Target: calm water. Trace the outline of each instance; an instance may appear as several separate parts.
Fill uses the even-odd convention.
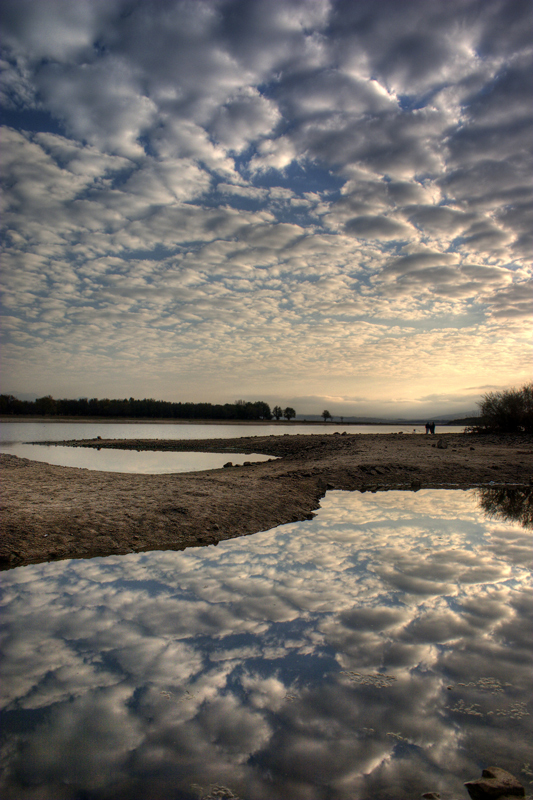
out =
[[[412,433],[425,434],[424,426],[378,425],[342,425],[338,424],[286,425],[284,423],[259,425],[148,423],[81,422],[69,423],[56,422],[44,423],[19,422],[3,422],[0,426],[0,442],[11,442],[62,441],[72,439],[87,439],[99,436],[103,438],[190,439],[234,438],[252,436],[339,433],[346,431],[350,433]],[[437,426],[436,432],[463,432],[464,426]]]
[[[185,452],[176,453],[168,452],[101,450],[50,445],[38,445],[11,443],[0,444],[0,452],[15,455],[19,457],[57,465],[100,471],[145,474],[163,474],[198,471],[221,468],[230,460],[234,465],[241,464],[245,461],[256,462],[275,460],[272,456],[254,453],[207,453]]]
[[[316,518],[212,547],[35,565],[3,572],[2,759],[5,769],[0,788],[3,800],[190,800],[207,795],[214,784],[226,786],[241,800],[411,800],[425,791],[440,791],[443,797],[466,797],[463,781],[479,777],[482,766],[498,765],[513,772],[530,791],[532,743],[531,708],[531,533],[519,523],[485,515],[475,492],[425,490],[420,492],[328,493]],[[493,511],[504,502],[509,516],[520,515],[519,495],[508,501],[496,490],[485,490],[485,507]]]
[[[28,442],[51,441],[63,441],[71,439],[90,439],[99,436],[103,438],[188,439],[238,438],[246,436],[322,433],[331,434],[345,430],[354,433],[374,433],[399,432],[412,433],[414,429],[408,426],[391,426],[291,425],[243,425],[148,423],[55,423],[7,422],[0,425],[0,452],[63,466],[76,467],[97,470],[152,474],[195,471],[220,468],[229,460],[236,464],[245,461],[264,461],[271,457],[259,454],[175,453],[164,453],[103,450],[99,451],[59,446],[44,446],[24,444]],[[442,432],[461,432],[463,427],[442,427]],[[425,433],[424,427],[417,427],[417,433]]]

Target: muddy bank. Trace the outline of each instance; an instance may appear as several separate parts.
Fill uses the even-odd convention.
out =
[[[206,545],[311,517],[327,489],[356,490],[382,490],[399,487],[411,490],[449,485],[465,488],[492,482],[500,484],[529,483],[533,474],[533,441],[531,436],[486,437],[447,433],[435,436],[387,434],[288,435],[209,440],[89,440],[56,444],[119,449],[218,452],[231,453],[258,452],[277,457],[275,461],[196,473],[168,475],[132,475],[54,466],[6,455],[0,457],[2,472],[2,529],[0,563],[4,568],[49,560]]]

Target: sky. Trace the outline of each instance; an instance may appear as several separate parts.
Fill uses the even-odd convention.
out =
[[[298,413],[400,416],[473,410],[482,394],[531,381],[531,278],[532,6],[529,0],[40,0],[3,0],[1,17],[2,105],[2,392],[22,396],[143,398],[219,403],[241,399],[293,406]]]

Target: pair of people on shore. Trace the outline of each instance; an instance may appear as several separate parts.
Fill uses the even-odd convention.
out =
[[[428,421],[425,425],[425,429],[426,435],[429,434],[434,434],[435,432],[435,422],[430,423]]]

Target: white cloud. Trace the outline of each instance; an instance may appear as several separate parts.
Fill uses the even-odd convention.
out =
[[[370,216],[366,216],[354,217],[346,222],[345,229],[347,233],[358,238],[382,240],[404,240],[410,238],[411,230],[407,225],[388,217],[382,216]]]
[[[85,64],[75,69],[70,65],[64,68],[53,66],[43,70],[39,78],[39,87],[50,110],[63,120],[69,132],[79,139],[85,139],[97,147],[129,157],[135,158],[144,155],[144,149],[138,142],[139,137],[151,126],[157,111],[155,103],[141,92],[138,81],[128,65],[115,58],[109,58],[98,64]]]
[[[239,152],[246,148],[249,143],[269,134],[281,118],[279,111],[273,102],[261,96],[258,91],[249,86],[232,98],[224,105],[218,108],[210,126],[211,131],[216,139],[229,150]]]
[[[253,158],[250,163],[250,168],[252,172],[257,171],[263,171],[271,169],[279,170],[283,170],[291,164],[297,157],[297,150],[288,137],[280,137],[274,140],[267,139],[259,143],[258,148],[258,155]]]
[[[11,127],[3,130],[6,313],[12,320],[4,350],[7,381],[25,391],[56,394],[59,371],[65,395],[104,394],[144,393],[139,376],[150,373],[155,394],[174,398],[181,374],[201,397],[226,400],[227,375],[246,392],[264,392],[265,382],[276,381],[286,396],[333,394],[352,397],[363,380],[366,395],[381,384],[381,372],[396,376],[399,397],[404,394],[398,353],[437,348],[438,374],[456,389],[456,371],[464,375],[464,386],[484,384],[487,376],[476,354],[493,349],[501,384],[525,379],[524,355],[531,347],[512,322],[527,317],[531,244],[529,16],[518,0],[474,0],[434,4],[308,1],[191,3],[179,0],[130,6],[123,0],[7,2],[3,13],[4,96]],[[119,352],[138,360],[138,372],[122,367]],[[435,376],[428,374],[421,393],[427,396]],[[388,388],[373,399],[387,402]]]
[[[117,10],[117,2],[106,3],[101,0],[81,0],[73,5],[66,0],[51,0],[45,4],[36,4],[29,0],[18,2],[7,0],[4,6],[3,20],[6,30],[7,41],[15,50],[28,55],[35,61],[42,59],[73,60],[90,53],[95,38],[98,34],[100,25]]]

